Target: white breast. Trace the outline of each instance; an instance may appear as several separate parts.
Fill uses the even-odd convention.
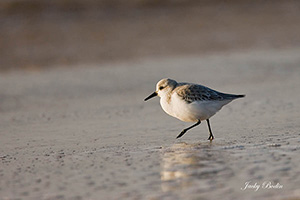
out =
[[[175,93],[173,93],[171,97],[171,100],[168,102],[166,97],[161,97],[160,103],[164,111],[168,114],[183,121],[188,122],[194,122],[200,120],[204,120],[208,119],[212,116],[218,111],[225,105],[229,103],[232,100],[226,101],[197,101],[190,103],[189,103],[185,101]]]
[[[161,96],[160,101],[161,106],[164,111],[168,114],[174,117],[177,117],[174,115],[173,106],[171,102],[168,102],[167,97],[168,96]]]

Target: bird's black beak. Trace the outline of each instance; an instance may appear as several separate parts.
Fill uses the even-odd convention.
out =
[[[153,93],[143,100],[146,101],[156,96],[157,96],[157,92],[155,92]]]

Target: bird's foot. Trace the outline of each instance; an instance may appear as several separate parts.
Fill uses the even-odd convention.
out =
[[[176,138],[177,139],[183,136],[186,132],[185,128]]]
[[[212,141],[214,138],[213,134],[212,136],[211,134],[208,139],[208,140]]]

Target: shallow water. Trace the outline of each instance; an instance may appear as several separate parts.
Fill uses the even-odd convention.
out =
[[[197,143],[177,143],[162,150],[161,154],[162,158],[161,162],[161,189],[163,194],[168,193],[174,197],[179,198],[198,199],[199,197],[209,199],[213,196],[214,198],[231,199],[239,198],[248,199],[258,198],[263,199],[281,199],[287,197],[295,192],[297,195],[300,175],[299,170],[295,170],[300,162],[300,159],[295,157],[300,152],[300,134],[296,134],[292,136],[284,137],[288,134],[279,135],[270,142],[258,143],[243,143],[231,144],[231,142],[218,141]],[[273,185],[282,185],[282,188],[272,188],[262,185],[269,182]],[[251,185],[256,184],[261,186],[257,189],[253,189],[249,187],[245,188],[247,181]],[[277,141],[273,144],[272,141]]]

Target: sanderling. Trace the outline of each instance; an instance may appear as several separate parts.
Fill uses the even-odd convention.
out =
[[[209,118],[213,116],[217,112],[225,105],[235,99],[244,97],[246,95],[225,94],[209,88],[198,84],[186,83],[178,83],[174,80],[170,79],[162,79],[157,83],[156,87],[156,91],[146,98],[144,100],[146,101],[153,97],[158,96],[160,97],[160,103],[163,110],[168,114],[185,122],[196,122],[195,124],[187,128],[183,129],[181,133],[176,137],[178,138],[182,137],[187,131],[194,127],[199,125],[202,121],[206,119],[209,131],[209,136],[208,140],[213,140],[214,138],[210,125]]]

